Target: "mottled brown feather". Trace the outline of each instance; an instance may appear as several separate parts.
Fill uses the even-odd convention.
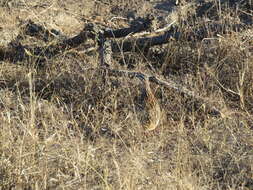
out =
[[[145,80],[145,84],[147,96],[147,105],[149,116],[149,123],[146,125],[145,126],[146,131],[151,131],[155,129],[156,129],[160,122],[161,116],[161,109],[159,104],[150,87],[150,82],[147,80]]]

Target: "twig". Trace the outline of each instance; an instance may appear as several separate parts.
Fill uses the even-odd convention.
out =
[[[118,42],[113,41],[112,46],[112,51],[115,52],[121,52],[121,51],[125,52],[139,50],[145,50],[153,46],[160,45],[167,43],[168,43],[169,39],[172,38],[179,39],[180,33],[175,30],[176,29],[172,29],[161,35],[160,35],[152,37],[147,37],[139,38],[135,39],[125,40]],[[118,44],[123,44],[119,46]]]
[[[139,20],[141,21],[137,21],[128,28],[118,29],[116,30],[108,29],[104,31],[104,37],[107,38],[119,38],[128,36],[128,35],[133,33],[137,33],[150,29],[150,28],[152,24],[152,20],[155,18],[153,18],[149,15],[144,19]]]

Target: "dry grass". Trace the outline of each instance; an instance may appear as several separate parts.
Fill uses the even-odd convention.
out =
[[[147,56],[134,53],[125,55],[124,66],[117,64],[117,59],[122,59],[122,54],[116,56],[113,67],[117,68],[126,67],[148,73],[154,73],[164,78],[172,78],[214,102],[222,111],[222,116],[214,116],[202,105],[187,97],[181,96],[178,92],[134,79],[120,78],[108,76],[104,79],[98,71],[86,71],[85,68],[96,66],[98,62],[97,54],[88,55],[78,54],[76,50],[66,52],[46,62],[43,66],[36,64],[37,58],[33,57],[26,62],[16,63],[5,61],[0,64],[0,189],[147,189],[177,189],[182,190],[205,189],[244,189],[248,190],[253,189],[253,77],[252,36],[253,32],[252,27],[245,32],[231,32],[221,36],[210,36],[206,40],[191,42],[187,41],[184,36],[178,41],[173,40],[162,48],[162,54],[151,50]],[[151,6],[147,1],[86,1],[45,1],[44,4],[38,1],[12,1],[0,1],[0,27],[9,25],[19,30],[18,21],[30,18],[37,22],[43,23],[46,27],[59,29],[69,35],[77,34],[82,26],[82,20],[98,19],[100,14],[103,24],[114,22],[109,18],[121,16],[125,17],[128,9],[136,10],[136,14],[144,15]],[[212,6],[206,16],[231,24],[241,17],[243,11],[253,15],[242,5],[236,13],[226,7],[221,9]],[[22,42],[30,45],[43,42],[36,42],[37,39],[27,38]],[[9,36],[15,34],[2,32],[0,36],[7,40],[3,43],[8,43]],[[185,22],[182,26],[182,31],[190,29]],[[82,9],[84,5],[96,7],[92,9]],[[183,17],[179,17],[178,22],[191,12],[184,12]],[[115,19],[115,26],[119,25],[119,19]],[[193,21],[201,24],[201,19]],[[190,8],[196,8],[194,3]]]

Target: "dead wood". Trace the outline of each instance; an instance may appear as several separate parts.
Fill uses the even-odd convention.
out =
[[[221,116],[222,114],[221,110],[216,106],[215,101],[212,101],[208,98],[204,97],[200,95],[196,92],[192,90],[190,90],[186,87],[170,79],[166,79],[166,80],[160,78],[154,75],[150,75],[145,73],[136,71],[122,70],[114,69],[106,67],[97,67],[95,68],[87,68],[82,70],[83,73],[94,71],[102,74],[102,78],[103,77],[105,73],[107,76],[116,77],[125,77],[131,79],[137,78],[138,79],[142,82],[144,87],[145,87],[147,82],[153,83],[159,86],[176,92],[183,96],[187,97],[191,99],[199,105],[204,105],[208,113],[215,116]],[[34,85],[35,84],[37,93],[41,93],[40,92],[41,89],[45,89],[45,85],[48,89],[52,88],[54,88],[41,80],[39,79],[34,81]],[[7,87],[13,90],[16,88],[15,81],[0,81],[0,87],[3,88]]]
[[[9,44],[8,47],[2,48],[0,48],[0,61],[4,60],[17,61],[22,61],[30,57],[30,56],[34,56],[38,58],[41,61],[45,59],[46,58],[51,58],[56,55],[69,49],[74,48],[85,42],[89,39],[95,39],[97,35],[97,28],[92,25],[93,24],[89,24],[85,26],[85,27],[79,34],[71,38],[66,39],[62,41],[57,42],[54,44],[48,46],[38,47],[33,47],[23,46],[17,39]]]
[[[71,38],[56,42],[56,43],[48,46],[38,47],[32,47],[24,46],[17,40],[10,43],[8,47],[0,47],[0,61],[7,60],[14,61],[20,61],[24,60],[28,58],[32,55],[38,58],[38,61],[42,61],[53,57],[63,52],[72,48],[75,48],[84,43],[89,39],[97,40],[100,44],[102,46],[106,40],[106,36],[110,36],[115,32],[109,33],[102,30],[96,25],[91,24],[87,24],[83,30],[77,35]],[[150,37],[131,38],[117,41],[117,39],[111,40],[111,50],[113,53],[122,52],[126,52],[139,50],[144,51],[153,46],[160,45],[168,43],[170,38],[178,40],[183,36],[190,41],[201,40],[207,37],[212,37],[218,34],[224,34],[232,31],[241,31],[249,26],[245,25],[239,24],[231,26],[227,26],[226,24],[213,23],[207,23],[206,25],[196,28],[193,30],[185,31],[184,33],[180,32],[179,27],[171,27],[170,30],[161,35],[158,35]],[[129,34],[130,28],[125,30],[128,32],[123,32],[124,35]],[[41,30],[45,32],[47,37],[49,32],[44,30]],[[34,29],[32,35],[35,35],[35,30]],[[143,29],[144,25],[138,29]],[[103,49],[104,47],[100,47],[100,50]],[[36,31],[40,31],[38,27]],[[136,32],[140,30],[138,30],[132,30]],[[28,55],[27,52],[31,52]],[[118,31],[114,33],[118,33]]]
[[[112,52],[111,41],[109,40],[105,40],[105,38],[101,38],[100,41],[99,49],[100,65],[100,66],[104,67],[103,66],[109,67],[112,63]]]
[[[134,39],[125,40],[117,41],[113,41],[112,44],[112,50],[114,53],[121,52],[126,52],[139,50],[144,51],[153,46],[160,45],[168,43],[170,38],[179,39],[180,33],[175,30],[174,28],[170,30],[161,35],[156,36],[152,37],[146,37]]]
[[[161,45],[168,42],[170,38],[179,39],[183,34],[180,32],[178,27],[171,27],[170,30],[161,35],[149,37],[144,37],[136,39],[132,38],[120,41],[116,41],[116,39],[112,39],[110,42],[107,38],[118,37],[122,37],[131,33],[132,32],[136,32],[144,30],[147,26],[143,25],[136,29],[135,27],[113,31],[102,30],[99,26],[92,24],[88,24],[79,34],[74,37],[63,40],[46,47],[38,47],[32,48],[23,46],[18,41],[10,43],[9,48],[0,48],[0,61],[7,58],[11,60],[15,57],[18,60],[23,60],[32,55],[44,58],[42,57],[50,58],[68,49],[76,47],[90,39],[96,40],[99,44],[100,62],[100,68],[91,68],[88,70],[97,70],[107,74],[110,76],[134,78],[138,78],[143,81],[146,80],[169,89],[172,89],[195,100],[196,101],[206,105],[209,110],[216,115],[220,115],[221,113],[208,98],[204,98],[197,93],[188,89],[184,86],[177,83],[172,80],[163,80],[155,76],[149,75],[139,72],[112,69],[108,68],[111,63],[111,57],[112,53],[123,51],[145,50],[152,46]],[[184,37],[189,37],[189,40],[202,39],[206,37],[220,33],[225,33],[231,31],[231,26],[229,28],[225,25],[215,23],[214,25],[213,23],[194,29],[196,30],[185,31]],[[50,33],[41,27],[38,27],[31,31],[30,30],[30,35],[35,35],[39,32],[39,37],[45,35],[49,37]],[[232,27],[235,30],[243,29],[241,25],[236,25]],[[213,33],[209,34],[211,30]]]
[[[67,37],[63,35],[60,31],[53,29],[50,30],[44,27],[43,25],[37,24],[30,20],[28,20],[28,21],[22,29],[22,35],[26,35],[35,37],[46,42],[50,41],[55,40],[67,39]],[[22,38],[22,36],[21,35],[17,36]]]
[[[117,38],[124,37],[130,34],[140,32],[149,29],[152,21],[152,20],[149,16],[143,20],[131,25],[129,28],[125,28],[116,30],[102,30],[100,26],[91,23],[87,24],[81,32],[77,35],[71,38],[67,38],[56,30],[46,30],[43,26],[35,24],[30,20],[25,27],[23,32],[24,34],[36,37],[46,41],[50,38],[60,38],[60,40],[52,45],[39,47],[33,47],[23,46],[19,41],[21,34],[6,47],[0,48],[0,61],[6,60],[15,61],[22,61],[28,58],[32,55],[38,58],[40,62],[46,59],[49,59],[56,55],[69,49],[78,47],[80,45],[85,43],[88,39],[99,40],[99,35],[100,37],[102,32],[104,38]],[[30,52],[30,55],[26,53],[26,52]]]
[[[207,23],[206,25],[194,28],[184,32],[180,31],[179,27],[172,27],[162,35],[158,35],[150,37],[131,38],[128,40],[113,41],[112,44],[112,51],[116,53],[119,52],[126,52],[139,50],[144,51],[148,49],[153,46],[160,45],[162,45],[168,43],[170,39],[179,40],[181,36],[182,37],[189,41],[200,41],[208,37],[217,37],[218,34],[224,34],[231,33],[231,31],[235,31],[238,32],[243,30],[247,28],[249,26],[241,24],[228,25],[220,23]]]
[[[120,70],[102,67],[98,67],[100,68],[89,68],[84,70],[84,71],[91,70],[98,71],[104,73],[106,72],[108,76],[123,77],[127,77],[131,79],[136,78],[137,78],[144,82],[143,84],[145,85],[145,81],[148,81],[165,88],[174,90],[180,94],[188,97],[193,99],[196,102],[205,105],[205,106],[210,114],[215,115],[221,115],[222,113],[217,107],[214,102],[207,98],[200,96],[197,92],[190,90],[186,87],[170,79],[168,79],[164,80],[157,77],[157,76],[145,74],[146,73],[132,71],[124,70]]]
[[[150,15],[149,15],[145,18],[139,18],[133,22],[129,28],[117,29],[118,30],[106,29],[104,31],[104,37],[107,38],[120,38],[128,36],[130,34],[138,33],[144,31],[149,30],[151,28],[152,22],[155,19]]]
[[[158,32],[165,32],[164,34],[158,35],[156,30],[151,33],[152,37],[139,37],[137,38],[133,37],[117,41],[116,38],[121,38],[144,31],[150,30],[154,19],[154,16],[149,15],[144,18],[138,18],[127,28],[112,30],[114,29],[106,29],[96,24],[87,24],[81,32],[74,37],[68,38],[55,29],[48,30],[44,26],[36,24],[32,21],[28,21],[24,28],[22,33],[6,47],[0,47],[0,60],[21,61],[30,57],[31,55],[36,57],[40,62],[44,60],[49,59],[63,52],[72,48],[75,48],[83,44],[89,39],[95,40],[103,46],[102,42],[109,38],[112,38],[111,52],[118,52],[123,51],[123,52],[140,50],[142,51],[156,45],[160,45],[168,43],[169,39],[173,38],[177,40],[182,36],[191,41],[194,40],[201,40],[207,37],[211,37],[233,31],[240,31],[247,27],[251,27],[252,23],[252,18],[250,22],[244,22],[244,24],[236,24],[231,26],[229,23],[208,22],[201,26],[189,28],[189,31],[181,31],[179,27],[172,27],[169,25],[163,29],[158,30]],[[56,40],[56,42],[48,46],[36,47],[30,47],[22,45],[19,41],[19,38],[22,38],[22,35],[28,35],[33,36],[47,42],[48,41]],[[214,3],[208,3],[202,2],[198,8],[196,13],[197,17],[201,17],[206,13],[210,6],[214,6]],[[230,0],[223,0],[221,4],[225,3]],[[101,53],[102,46],[98,49]]]

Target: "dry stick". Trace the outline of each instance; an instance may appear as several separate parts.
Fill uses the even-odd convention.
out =
[[[77,47],[85,42],[89,39],[97,40],[98,35],[101,30],[97,25],[89,23],[84,28],[79,34],[71,38],[69,38],[48,46],[36,47],[32,48],[30,47],[24,46],[17,41],[16,44],[19,44],[13,46],[13,43],[9,43],[9,47],[4,48],[4,47],[0,48],[0,61],[5,60],[18,61],[22,61],[30,56],[25,53],[30,51],[32,55],[39,57],[39,56],[49,58],[51,58],[56,55],[69,49]],[[110,38],[112,37],[117,38],[124,37],[132,33],[137,33],[149,29],[151,25],[152,20],[148,17],[143,22],[139,22],[138,24],[130,26],[129,28],[125,28],[116,30],[108,30],[104,31],[104,38]],[[28,24],[26,34],[36,36],[36,32],[38,37],[46,39],[48,38],[51,32],[40,26],[34,24],[30,22]],[[44,31],[44,36],[42,35]],[[42,58],[41,62],[44,59]]]
[[[111,64],[112,58],[112,53],[111,44],[110,40],[106,40],[104,36],[104,32],[102,31],[100,31],[98,36],[99,52],[99,57],[100,63],[99,67],[110,67],[112,63]],[[103,83],[105,84],[106,81],[107,71],[102,71],[101,74]]]
[[[124,40],[120,42],[117,42],[113,41],[112,44],[112,51],[116,53],[117,52],[121,52],[121,51],[125,52],[139,50],[145,50],[153,46],[157,45],[161,45],[167,43],[168,43],[169,39],[172,38],[179,39],[180,33],[175,31],[174,29],[170,29],[172,30],[168,31],[162,35],[151,37],[138,38],[136,39]],[[118,44],[123,44],[119,46]]]
[[[85,28],[76,36],[45,47],[36,47],[34,48],[22,46],[22,44],[13,45],[11,44],[9,48],[0,48],[0,61],[7,59],[17,61],[21,61],[28,58],[31,55],[27,55],[26,52],[31,52],[32,55],[39,57],[41,57],[39,60],[43,61],[43,57],[46,58],[51,58],[56,55],[60,53],[69,49],[74,48],[84,43],[89,39],[97,40],[96,38],[101,30],[97,25],[91,24],[87,24]],[[166,44],[170,38],[179,39],[181,34],[177,27],[173,27],[162,35],[156,36],[125,40],[118,42],[114,40],[112,42],[112,52],[124,52],[138,50],[146,50],[152,46]],[[208,29],[214,31],[215,34],[220,33],[224,33],[232,30],[238,30],[246,27],[241,25],[235,25],[227,28],[221,24],[208,24],[207,26],[201,27],[196,29],[188,34],[189,38],[188,40],[198,39],[202,39],[208,36]],[[113,37],[122,37],[131,33],[138,32],[148,29],[149,22],[141,24],[138,28],[137,26],[113,31],[104,31],[104,38]]]
[[[108,67],[111,65],[112,57],[112,51],[111,42],[110,40],[106,40],[103,33],[101,32],[99,36],[99,52],[100,62],[100,66],[105,67],[105,66]]]
[[[1,60],[5,60],[7,59],[13,61],[22,61],[30,57],[31,56],[25,52],[29,52],[34,56],[43,58],[44,55],[46,58],[50,58],[60,53],[69,49],[74,48],[85,42],[89,39],[94,39],[97,35],[96,36],[97,32],[96,33],[97,28],[92,25],[86,25],[86,26],[78,35],[73,37],[48,46],[38,47],[31,48],[31,47],[24,46],[18,42],[13,42],[8,45],[11,47],[5,48],[0,48],[0,62]]]
[[[172,22],[168,24],[162,28],[157,29],[153,31],[148,31],[147,33],[147,31],[139,33],[133,34],[133,37],[137,37],[144,36],[152,35],[165,32],[170,30],[172,26],[176,23],[176,21],[172,21]]]
[[[176,22],[173,22],[168,25],[151,33],[151,32],[139,34],[137,34],[137,36],[149,34],[150,35],[163,32],[165,34],[148,37],[132,38],[128,40],[123,40],[118,42],[114,41],[112,43],[112,51],[114,52],[118,52],[122,51],[125,52],[132,51],[137,49],[142,50],[153,46],[160,45],[168,43],[169,39],[172,38],[178,40],[182,34],[179,30],[178,27],[172,27],[172,25]],[[188,40],[192,40],[193,37],[200,39],[204,38],[208,35],[206,30],[208,30],[206,26],[198,28],[197,27],[196,31],[193,31],[188,34],[189,38]],[[224,30],[221,25],[217,24],[211,24],[207,26],[217,33],[220,31]],[[235,26],[235,28],[239,28],[242,26]],[[119,44],[123,44],[121,46],[117,45]],[[217,27],[218,29],[215,28]]]
[[[197,93],[188,89],[184,86],[170,79],[171,80],[163,80],[157,77],[152,75],[148,75],[141,72],[137,72],[125,70],[120,70],[102,67],[98,68],[89,68],[84,70],[106,71],[109,76],[122,77],[127,77],[131,79],[133,78],[137,78],[143,81],[147,80],[148,81],[164,87],[170,89],[172,89],[178,92],[183,95],[185,95],[194,99],[195,101],[200,102],[206,105],[206,106],[210,111],[213,115],[221,115],[222,113],[219,109],[215,107],[214,103],[212,102],[207,98],[201,96]]]
[[[180,32],[178,27],[172,27],[171,25],[169,31],[168,28],[161,29],[161,31],[166,30],[168,30],[164,33],[165,34],[150,37],[134,38],[128,39],[130,40],[114,41],[112,43],[112,51],[114,52],[118,52],[122,51],[125,52],[139,50],[143,51],[153,46],[165,44],[169,42],[169,39],[174,38],[172,39],[178,40],[183,35],[182,32]],[[186,36],[188,41],[201,40],[209,36],[209,32],[212,32],[212,35],[215,36],[221,33],[224,34],[224,33],[228,33],[232,31],[240,31],[246,28],[247,27],[246,25],[236,24],[231,26],[227,26],[223,24],[215,23],[210,23],[212,24],[207,24],[206,26],[195,28],[195,29],[185,33],[184,35]],[[118,45],[118,44],[122,44],[123,45]]]
[[[115,30],[108,29],[104,31],[104,37],[107,38],[120,38],[128,36],[130,34],[138,33],[149,29],[151,28],[152,22],[154,18],[149,15],[146,18],[142,19],[139,21],[137,21],[128,28],[119,29]]]

